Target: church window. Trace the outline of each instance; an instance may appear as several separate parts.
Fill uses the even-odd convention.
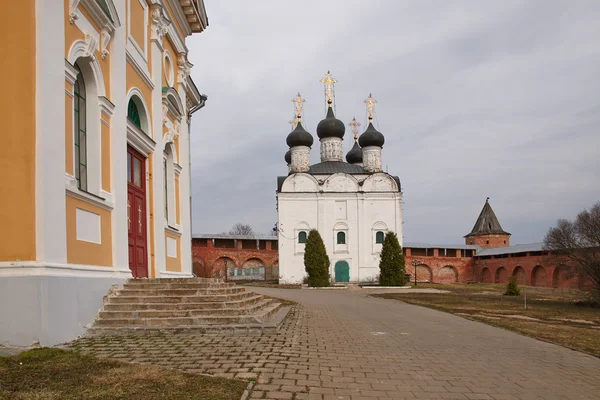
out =
[[[139,128],[141,129],[141,121],[139,112],[137,106],[132,98],[131,100],[130,98],[128,105],[127,118],[135,125]]]
[[[376,232],[376,243],[378,244],[382,244],[384,241],[384,233],[385,232],[380,231]]]
[[[304,231],[300,231],[298,235],[298,243],[302,244],[306,243],[307,237],[307,233]]]
[[[337,244],[346,244],[346,236],[344,232],[338,232],[337,235]]]
[[[77,182],[78,188],[87,192],[87,145],[86,122],[86,94],[85,83],[80,69],[76,62],[75,67],[78,73],[74,88],[74,124],[75,170],[75,175]]]

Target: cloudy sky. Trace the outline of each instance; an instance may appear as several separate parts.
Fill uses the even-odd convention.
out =
[[[275,205],[276,176],[288,174],[284,156],[293,110],[291,100],[299,90],[306,99],[304,125],[316,138],[315,126],[326,115],[321,77],[330,69],[336,80],[336,116],[347,124],[355,115],[365,128],[366,114],[363,101],[371,91],[377,100],[376,125],[386,138],[382,160],[389,173],[400,176],[404,195],[404,240],[437,243],[462,243],[462,236],[470,231],[488,195],[503,228],[512,233],[512,244],[538,242],[558,218],[573,218],[578,211],[600,201],[600,23],[600,2],[595,0],[481,1],[401,0],[259,0],[205,0],[210,25],[206,31],[189,39],[190,60],[195,66],[191,74],[199,89],[209,97],[208,103],[193,117],[191,142],[192,162],[193,233],[214,233],[226,231],[236,222],[251,224],[257,232],[268,232],[277,220]],[[348,127],[343,145],[347,152],[353,144]],[[319,162],[318,141],[310,153],[313,163]]]

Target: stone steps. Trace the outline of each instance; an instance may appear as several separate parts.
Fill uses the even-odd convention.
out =
[[[137,303],[133,302],[119,303],[109,303],[104,305],[104,311],[122,311],[165,310],[172,310],[176,311],[185,310],[193,310],[216,309],[244,307],[260,301],[264,298],[262,295],[256,295],[253,293],[249,293],[249,296],[245,297],[240,300],[222,301],[207,301],[195,303],[191,302],[182,302],[178,303],[174,302],[162,303]]]
[[[129,280],[121,289],[113,290],[105,299],[105,304],[88,332],[106,334],[116,331],[166,329],[196,329],[204,327],[235,327],[235,330],[246,327],[256,328],[266,324],[281,308],[281,304],[256,293],[248,292],[242,287],[238,287],[231,283],[226,283],[219,279],[201,278],[176,278],[172,279],[149,279]]]

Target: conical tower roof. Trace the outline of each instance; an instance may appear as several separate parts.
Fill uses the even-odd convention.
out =
[[[489,203],[489,198],[487,198],[482,210],[471,232],[464,237],[483,235],[494,234],[509,235],[511,234],[503,230],[494,212]]]

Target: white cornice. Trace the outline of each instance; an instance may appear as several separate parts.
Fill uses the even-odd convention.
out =
[[[127,142],[143,154],[147,156],[153,152],[156,146],[156,142],[145,133],[141,129],[131,122],[132,121],[127,120]]]
[[[115,105],[109,100],[104,96],[99,96],[98,101],[99,99],[99,105],[101,112],[103,112],[110,117],[111,116],[112,116],[114,111]]]
[[[88,12],[92,18],[99,26],[103,28],[107,28],[110,32],[114,32],[115,29],[120,26],[120,21],[117,14],[112,0],[106,0],[106,4],[107,4],[114,20],[113,21],[109,18],[96,0],[81,0],[81,3],[85,8]]]
[[[65,59],[65,78],[70,84],[74,84],[77,78],[78,73],[76,69],[69,61]]]
[[[163,0],[168,2],[175,15],[174,16],[177,22],[182,28],[186,37],[192,34],[191,28],[187,20],[187,18],[178,0]]]

